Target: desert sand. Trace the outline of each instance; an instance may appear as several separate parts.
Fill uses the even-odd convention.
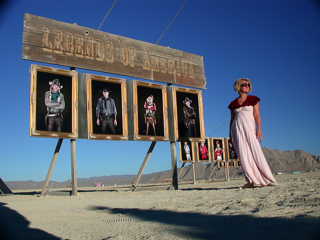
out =
[[[245,183],[243,178],[237,180],[212,182],[198,181],[194,184],[190,183],[179,183],[179,190],[167,190],[169,185],[162,185],[142,186],[135,191],[131,191],[129,186],[121,186],[94,188],[78,188],[79,196],[64,196],[60,194],[64,189],[52,189],[51,194],[44,197],[39,195],[38,191],[14,191],[15,195],[7,195],[0,198],[1,239],[169,239],[320,239],[320,172],[279,175],[275,176],[278,182],[277,186],[248,189],[238,189]]]

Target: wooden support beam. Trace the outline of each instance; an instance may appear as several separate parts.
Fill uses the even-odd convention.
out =
[[[44,195],[46,191],[46,189],[50,180],[51,175],[57,158],[58,154],[60,150],[61,145],[63,140],[64,139],[60,138],[57,143],[52,160],[47,174],[45,182],[42,189],[41,196],[45,196]]]
[[[132,186],[133,187],[135,188],[132,190],[135,190],[138,185],[138,183],[141,177],[147,163],[150,157],[156,143],[156,141],[153,141],[150,146],[145,158],[141,166],[137,176],[136,177],[136,178]]]
[[[226,181],[230,181],[230,176],[229,171],[230,171],[229,167],[229,163],[230,159],[229,158],[229,154],[227,153],[228,149],[227,147],[225,149],[226,163],[225,161],[226,166],[225,167]],[[224,146],[227,146],[228,146],[228,142],[227,138],[224,139],[225,143]]]
[[[196,180],[195,171],[195,164],[193,161],[192,163],[193,177],[193,184],[196,184]]]
[[[206,181],[207,183],[209,181],[214,171],[217,167],[218,163],[216,162],[215,161],[214,166],[209,176]]]
[[[71,167],[72,185],[72,195],[74,196],[78,196],[77,189],[77,178],[76,161],[76,141],[75,139],[71,139],[70,141],[71,149]]]
[[[234,177],[237,172],[239,168],[240,167],[236,167],[236,168],[232,176],[230,177],[233,178],[234,178]]]
[[[178,182],[177,167],[177,163],[176,150],[176,146],[175,142],[170,142],[171,155],[172,171],[172,185],[175,190],[178,190]]]
[[[180,170],[178,175],[177,177],[179,180],[179,177],[182,172],[185,165],[185,163],[183,163]]]

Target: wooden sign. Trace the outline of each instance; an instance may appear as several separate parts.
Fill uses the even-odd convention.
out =
[[[163,82],[196,88],[205,89],[206,83],[204,74],[203,57],[193,54],[177,50],[112,34],[72,24],[62,22],[25,13],[24,21],[22,58],[28,60],[36,61],[65,66],[85,69],[122,75]]]

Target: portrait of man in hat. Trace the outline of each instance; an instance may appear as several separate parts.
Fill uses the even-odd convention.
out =
[[[65,108],[65,100],[64,96],[60,91],[63,87],[60,83],[59,79],[55,79],[49,82],[50,88],[50,90],[45,93],[45,105],[47,109],[47,113],[45,117],[45,125],[47,126],[47,130],[50,131],[54,131],[61,132],[63,124],[63,117],[62,113]]]
[[[174,117],[175,129],[175,136],[176,140],[181,141],[203,141],[204,135],[203,107],[201,91],[185,88],[173,87],[173,96],[175,101],[173,107],[175,118]]]
[[[183,111],[185,120],[184,122],[186,127],[186,136],[189,137],[195,137],[196,135],[195,121],[196,117],[196,113],[193,107],[191,106],[192,100],[187,97],[186,97],[184,101],[182,102],[186,105],[183,107]]]
[[[116,107],[115,102],[112,98],[109,97],[109,94],[112,92],[105,87],[99,91],[103,93],[102,94],[103,96],[99,98],[97,103],[96,110],[96,124],[101,126],[101,132],[102,134],[106,134],[108,128],[108,133],[112,134],[116,134],[115,126],[117,126],[117,111]]]

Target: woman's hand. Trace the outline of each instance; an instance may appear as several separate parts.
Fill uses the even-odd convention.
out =
[[[256,136],[256,138],[259,140],[260,137],[260,144],[262,142],[263,138],[261,131],[257,131]]]

